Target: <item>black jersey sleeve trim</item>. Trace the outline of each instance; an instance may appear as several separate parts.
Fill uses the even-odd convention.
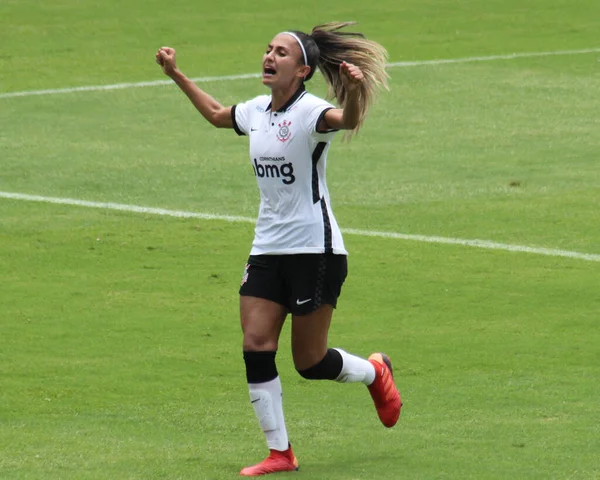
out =
[[[316,122],[315,127],[315,132],[321,134],[325,134],[335,132],[339,130],[335,129],[329,129],[325,131],[319,131],[318,128],[319,125],[324,118],[325,115],[327,111],[334,109],[334,107],[326,107],[320,114]]]
[[[245,134],[239,127],[236,120],[236,116],[235,113],[237,105],[233,105],[231,109],[231,115],[233,128],[238,135],[241,136],[245,135]]]

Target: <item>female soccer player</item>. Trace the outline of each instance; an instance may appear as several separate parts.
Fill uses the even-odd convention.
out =
[[[347,271],[347,255],[340,230],[333,214],[325,176],[327,152],[337,131],[346,130],[349,135],[356,133],[363,122],[379,87],[388,87],[385,67],[386,49],[358,33],[338,31],[355,22],[337,23],[316,26],[309,35],[295,30],[279,33],[269,43],[262,61],[262,83],[270,89],[270,93],[230,107],[223,106],[186,77],[177,67],[175,50],[165,46],[157,51],[156,60],[165,74],[174,81],[208,122],[219,128],[232,128],[240,135],[249,135],[250,158],[260,191],[260,205],[253,243],[240,288],[240,311],[243,336],[243,354],[251,402],[271,454],[262,462],[241,470],[241,476],[257,476],[274,472],[298,470],[298,463],[289,443],[282,405],[282,389],[275,361],[282,326],[289,313],[292,319],[292,351],[295,368],[302,377],[313,380],[326,379],[346,383],[360,382],[367,385],[381,422],[388,428],[395,425],[399,417],[402,403],[393,379],[391,362],[385,354],[375,353],[366,360],[337,348],[328,348],[328,330]],[[339,108],[307,92],[304,87],[319,67]]]

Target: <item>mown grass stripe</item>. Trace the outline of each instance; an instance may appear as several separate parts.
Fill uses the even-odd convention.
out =
[[[586,49],[538,52],[527,52],[485,56],[476,56],[451,59],[441,59],[395,62],[387,64],[387,68],[395,68],[466,63],[516,59],[523,58],[600,53],[600,48],[590,48]],[[52,89],[34,90],[4,93],[0,94],[0,99],[30,96],[65,94],[80,92],[103,91],[150,87],[173,84],[170,79],[103,85],[82,86]],[[239,80],[241,79],[260,78],[261,73],[248,73],[222,76],[209,76],[192,78],[193,82],[200,83]]]
[[[345,234],[422,242],[463,246],[486,249],[490,249],[557,257],[564,257],[595,262],[600,262],[600,254],[593,254],[548,248],[505,244],[487,240],[454,238],[448,237],[420,235],[346,228],[341,230]],[[98,202],[67,198],[50,197],[10,192],[0,192],[0,197],[15,200],[67,205],[118,211],[183,218],[195,218],[209,220],[218,220],[232,222],[254,223],[255,219],[248,217],[184,211],[107,202]]]

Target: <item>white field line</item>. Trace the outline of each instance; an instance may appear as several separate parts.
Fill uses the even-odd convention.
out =
[[[523,58],[600,53],[600,48],[589,48],[589,49],[536,52],[528,52],[486,56],[478,56],[449,59],[440,59],[416,61],[395,62],[387,64],[387,68],[409,67],[466,63],[516,59]],[[56,89],[35,90],[1,93],[0,99],[9,98],[42,95],[65,94],[79,92],[102,91],[159,86],[172,84],[172,80],[156,80],[142,82],[72,87]],[[198,83],[228,81],[261,77],[260,72],[234,75],[201,77],[192,78],[191,80]]]
[[[457,245],[479,248],[533,254],[556,257],[565,257],[594,262],[600,262],[600,254],[591,254],[555,249],[504,244],[486,240],[450,238],[446,237],[405,234],[392,232],[372,231],[356,229],[341,229],[344,234],[395,239],[431,243]],[[16,200],[49,203],[128,212],[184,218],[195,218],[207,220],[220,220],[230,222],[254,223],[255,219],[248,217],[223,215],[182,211],[114,203],[95,202],[75,199],[50,197],[8,192],[0,192],[0,198]]]

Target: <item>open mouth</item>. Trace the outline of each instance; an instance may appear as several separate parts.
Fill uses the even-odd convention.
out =
[[[276,70],[270,67],[264,67],[263,72],[264,76],[271,76],[276,74]]]

